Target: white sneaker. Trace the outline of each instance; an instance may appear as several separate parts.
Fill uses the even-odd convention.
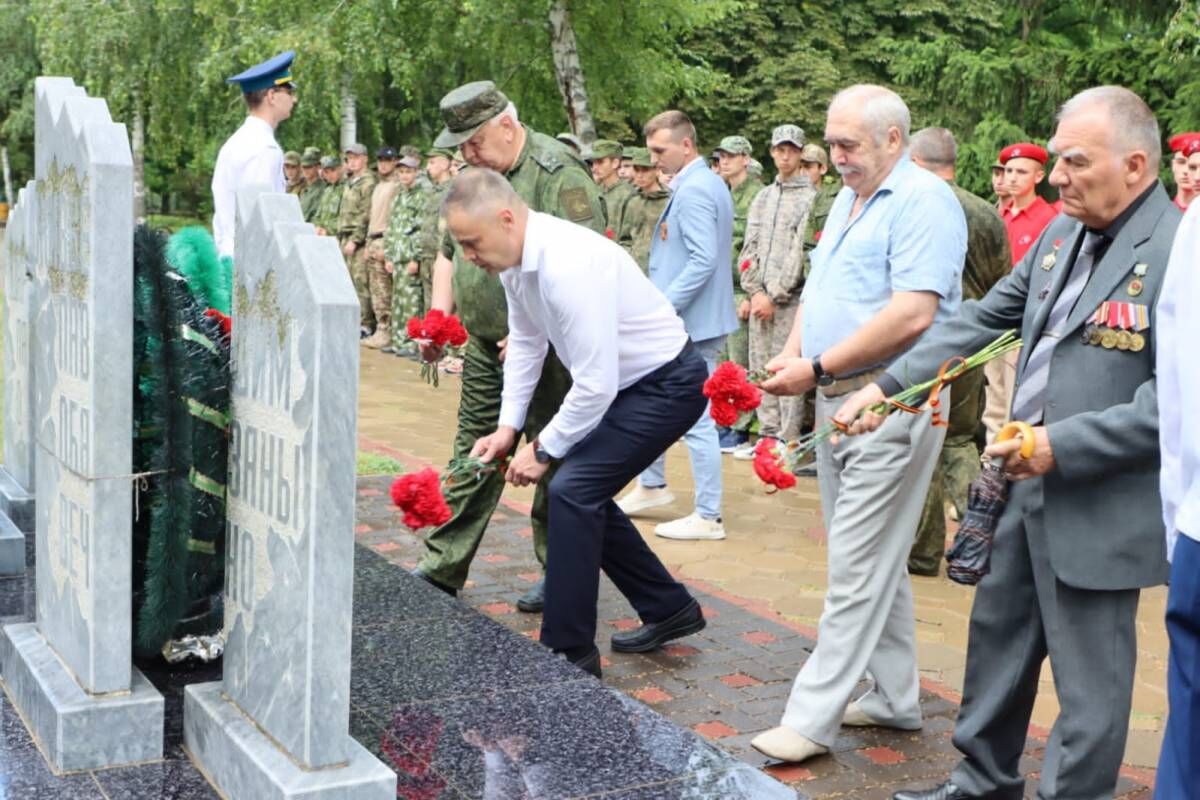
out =
[[[804,761],[815,756],[829,753],[828,748],[811,740],[794,730],[785,726],[780,726],[757,735],[750,743],[752,747],[765,755],[782,761],[795,763]]]
[[[735,460],[748,461],[753,461],[755,454],[757,443],[747,443],[732,451],[732,455]]]
[[[617,501],[618,507],[627,515],[633,515],[646,510],[671,504],[675,500],[674,496],[667,487],[651,488],[644,487],[639,483],[629,492]]]
[[[857,701],[851,701],[848,705],[844,713],[841,725],[853,727],[863,727],[878,726],[881,724],[866,713],[861,707]]]
[[[721,520],[708,520],[694,512],[685,517],[657,525],[654,530],[655,534],[660,537],[679,540],[720,540],[726,537],[725,531]]]

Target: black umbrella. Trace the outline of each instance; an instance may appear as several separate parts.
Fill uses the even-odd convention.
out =
[[[948,577],[955,582],[966,585],[974,585],[990,571],[990,559],[995,530],[1007,500],[1007,480],[1004,474],[1002,458],[995,458],[984,464],[980,476],[971,483],[969,488],[967,509],[952,546],[946,556]]]

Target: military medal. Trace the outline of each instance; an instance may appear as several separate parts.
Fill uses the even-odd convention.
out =
[[[1127,288],[1127,293],[1132,297],[1136,297],[1140,295],[1144,288],[1144,284],[1142,280],[1148,272],[1148,265],[1144,263],[1135,264],[1133,271],[1134,276]]]
[[[1103,331],[1100,342],[1101,346],[1107,349],[1112,349],[1116,346],[1117,338],[1117,332],[1111,329],[1107,329]]]
[[[1140,333],[1134,333],[1131,337],[1129,348],[1129,352],[1139,352],[1143,350],[1146,344],[1144,336]]]
[[[1056,265],[1056,251],[1046,255],[1041,262],[1041,269],[1045,271],[1049,271]]]
[[[1089,335],[1089,344],[1094,345],[1100,345],[1102,340],[1103,330],[1100,326],[1093,326]]]
[[[1127,351],[1131,349],[1132,335],[1128,330],[1122,330],[1117,332],[1116,337],[1116,348],[1123,351]]]

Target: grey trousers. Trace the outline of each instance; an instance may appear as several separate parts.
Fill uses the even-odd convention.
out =
[[[818,644],[796,678],[781,722],[821,745],[832,746],[857,683],[866,675],[875,686],[858,700],[864,711],[877,721],[894,727],[914,729],[921,725],[913,600],[906,564],[946,429],[932,426],[929,410],[917,416],[895,412],[872,434],[842,439],[836,447],[823,443],[817,450],[818,481],[828,540],[828,588],[818,628]],[[827,399],[818,393],[816,408],[818,421],[833,416],[845,398]],[[942,396],[943,409],[950,405],[948,388]]]
[[[1059,581],[1052,570],[1045,540],[1055,532],[1046,530],[1043,520],[1042,480],[1034,479],[1011,484],[1008,503],[996,529],[990,574],[979,583],[971,614],[963,699],[952,742],[966,756],[953,771],[953,781],[966,791],[1002,800],[1022,798],[1025,783],[1018,769],[1037,692],[1042,663],[1049,656],[1060,708],[1048,743],[1037,797],[1046,800],[1107,800],[1112,798],[1126,743],[1136,659],[1136,617],[1140,590],[1101,591],[1077,589]]]

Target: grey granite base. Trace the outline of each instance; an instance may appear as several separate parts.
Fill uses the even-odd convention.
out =
[[[0,464],[0,512],[9,518],[19,531],[28,533],[34,530],[36,521],[35,512],[35,500],[4,466]]]
[[[8,577],[22,575],[26,572],[26,558],[25,535],[14,523],[9,517],[0,512],[0,577]]]
[[[62,772],[136,763],[163,758],[164,700],[158,690],[136,669],[132,670],[131,692],[124,694],[99,697],[87,694],[67,671],[32,623],[5,625],[0,636],[5,641],[0,648],[0,666],[6,691],[55,771]]]
[[[260,731],[257,726],[223,695],[220,681],[186,686],[184,697],[184,745],[194,761],[223,796],[233,799],[278,800],[301,798],[309,800],[393,800],[396,796],[396,775],[356,741],[348,740],[349,761],[345,766],[313,771],[304,770]]]

